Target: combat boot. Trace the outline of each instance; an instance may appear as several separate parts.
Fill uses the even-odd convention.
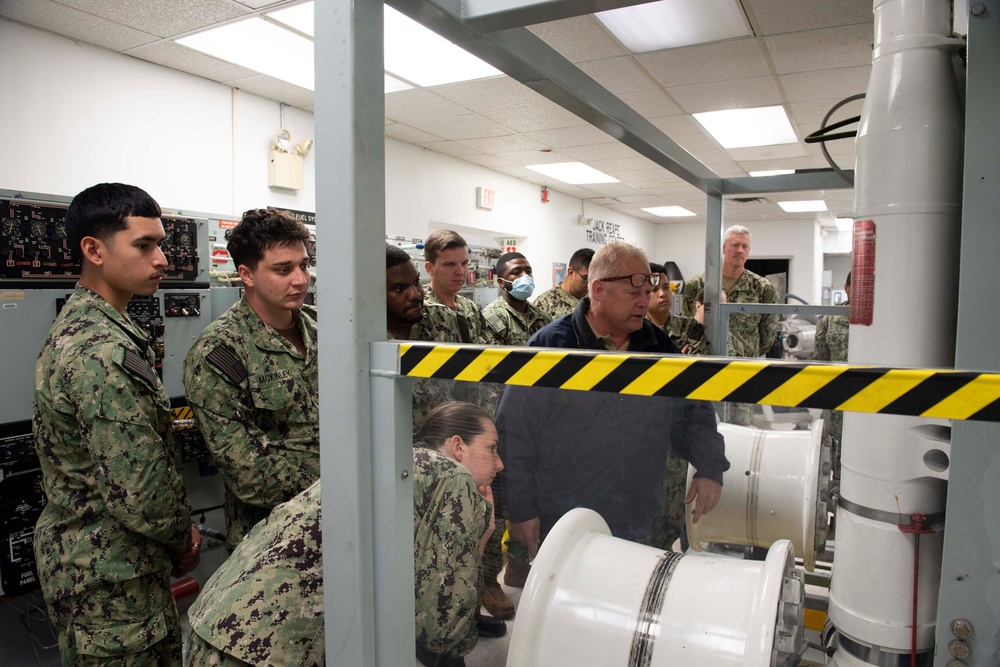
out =
[[[531,567],[530,563],[516,563],[508,561],[503,578],[505,584],[512,587],[523,587],[530,572]]]
[[[499,619],[508,619],[513,617],[515,609],[513,603],[507,596],[498,582],[494,580],[485,584],[482,596],[482,604],[493,617]]]

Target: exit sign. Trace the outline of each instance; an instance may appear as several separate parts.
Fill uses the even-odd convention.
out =
[[[494,209],[495,199],[495,191],[485,187],[477,187],[477,207],[490,210]]]

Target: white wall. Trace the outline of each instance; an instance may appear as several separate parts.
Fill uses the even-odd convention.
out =
[[[424,239],[430,231],[445,228],[456,230],[473,245],[498,246],[501,238],[512,237],[518,239],[517,248],[531,261],[536,277],[536,293],[551,286],[552,262],[567,263],[573,252],[582,247],[598,248],[603,244],[587,243],[586,228],[577,223],[581,212],[581,200],[549,189],[549,203],[542,203],[540,186],[451,157],[403,142],[386,138],[386,230],[389,235]],[[651,246],[656,225],[587,202],[585,215],[618,225],[621,239],[647,249]],[[495,207],[491,210],[476,208],[477,186],[495,190]]]
[[[812,220],[792,221],[758,221],[745,224],[752,233],[751,258],[762,259],[790,259],[789,270],[788,291],[812,303],[819,304],[822,294],[822,277],[823,265],[822,246],[818,223]],[[691,223],[668,223],[660,225],[656,232],[653,254],[658,262],[670,260],[677,262],[686,280],[705,271],[705,223]]]
[[[279,124],[280,104],[209,81],[0,19],[0,79],[6,82],[5,102],[0,106],[0,125],[9,136],[0,165],[0,188],[69,196],[99,181],[122,181],[143,187],[166,208],[236,215],[248,208],[271,205],[310,211],[315,209],[312,158],[306,158],[307,187],[298,193],[267,188],[267,150]],[[312,114],[286,108],[286,123],[296,138],[312,137]]]

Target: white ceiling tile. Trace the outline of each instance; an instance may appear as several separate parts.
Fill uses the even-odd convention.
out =
[[[768,35],[816,29],[840,25],[873,23],[873,5],[871,0],[748,0],[749,6],[762,35]]]
[[[739,166],[748,172],[753,171],[766,171],[780,169],[810,169],[814,167],[810,156],[806,155],[801,157],[785,158],[775,158],[755,160],[738,161]]]
[[[585,188],[602,195],[615,198],[627,196],[637,196],[643,194],[641,191],[625,183],[601,183],[597,184],[580,184]]]
[[[607,159],[614,159],[634,157],[638,154],[626,145],[619,143],[606,143],[597,145],[573,147],[560,150],[574,159],[583,161]]]
[[[482,113],[481,115],[516,132],[529,132],[570,127],[591,126],[576,115],[555,104],[545,104],[537,106]]]
[[[681,113],[681,109],[676,105],[664,91],[657,89],[642,92],[621,94],[619,98],[639,114],[647,118],[659,116],[667,116]]]
[[[666,50],[636,55],[636,60],[659,82],[665,87],[671,87],[767,76],[772,74],[764,51],[758,39],[747,38]]]
[[[781,104],[784,102],[776,84],[772,78],[768,77],[671,88],[667,92],[689,113],[740,108],[751,108]]]
[[[851,67],[869,65],[871,61],[871,46],[873,42],[873,24],[859,24],[811,31],[776,35],[764,39],[778,74]]]
[[[500,76],[432,87],[427,89],[476,112],[495,112],[507,109],[538,106],[547,102],[546,98],[508,76]]]
[[[480,152],[475,149],[463,145],[456,142],[450,142],[439,141],[435,142],[430,142],[420,143],[419,145],[434,151],[449,155],[456,157],[463,157],[476,154]]]
[[[385,132],[385,136],[413,144],[440,141],[441,137],[407,125],[398,123],[390,126],[386,126]]]
[[[419,129],[445,139],[454,140],[475,139],[508,135],[512,134],[508,129],[478,115],[472,114],[448,118],[437,118],[410,122],[410,124]]]
[[[526,151],[510,151],[498,152],[496,155],[515,165],[527,165],[557,163],[572,161],[570,157],[557,151],[539,150],[528,150]]]
[[[793,103],[789,105],[793,121],[801,126],[810,127],[808,134],[818,129],[823,118],[826,114],[839,100],[835,99],[826,99],[828,100]],[[828,122],[833,123],[855,116],[859,116],[862,110],[863,100],[856,100],[845,104],[835,111]]]
[[[621,172],[616,176],[622,180],[630,183],[637,182],[668,180],[668,177],[672,176],[671,172],[661,167]]]
[[[539,37],[567,59],[574,62],[601,59],[629,54],[628,50],[609,33],[598,20],[590,16],[581,16],[572,18],[529,26],[529,30]]]
[[[162,37],[171,37],[199,29],[205,26],[227,21],[252,14],[249,9],[225,0],[183,0],[135,2],[124,2],[120,0],[60,0],[60,3],[138,30]]]
[[[542,151],[546,146],[526,137],[518,135],[508,135],[489,138],[485,138],[462,140],[461,143],[465,145],[485,153],[494,154],[506,152],[528,151],[535,150]]]
[[[624,204],[631,205],[635,207],[650,207],[654,206],[665,205],[662,197],[657,195],[643,194],[645,195],[627,196],[621,196],[615,197]]]
[[[491,169],[495,169],[503,167],[506,168],[517,166],[498,157],[491,155],[477,154],[464,157],[462,159]]]
[[[559,149],[567,147],[613,142],[617,140],[599,129],[591,125],[525,133],[523,134],[550,147]]]
[[[787,74],[779,77],[789,103],[833,99],[842,99],[866,91],[871,71],[871,66],[857,67],[810,72]]]
[[[385,94],[385,116],[405,123],[436,118],[453,117],[471,113],[466,108],[425,89],[412,89]]]
[[[580,69],[608,90],[617,95],[653,90],[658,88],[656,83],[635,61],[632,57],[619,57],[609,59],[584,62],[579,64]]]
[[[75,39],[116,51],[122,51],[158,40],[156,35],[126,26],[111,20],[48,0],[0,0],[0,16]]]
[[[545,184],[550,190],[554,190],[568,196],[575,197],[582,200],[589,199],[594,197],[594,193],[582,187],[563,183],[556,183],[553,185]],[[582,242],[582,233],[581,235],[581,244]],[[566,258],[568,261],[569,257]]]

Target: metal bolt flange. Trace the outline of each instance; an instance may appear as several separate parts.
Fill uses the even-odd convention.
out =
[[[957,618],[953,620],[951,625],[953,633],[958,639],[967,639],[972,635],[973,631],[972,623],[968,620],[963,618]]]
[[[955,639],[948,643],[949,652],[955,657],[962,659],[969,657],[971,654],[971,646],[966,642],[959,639]]]

